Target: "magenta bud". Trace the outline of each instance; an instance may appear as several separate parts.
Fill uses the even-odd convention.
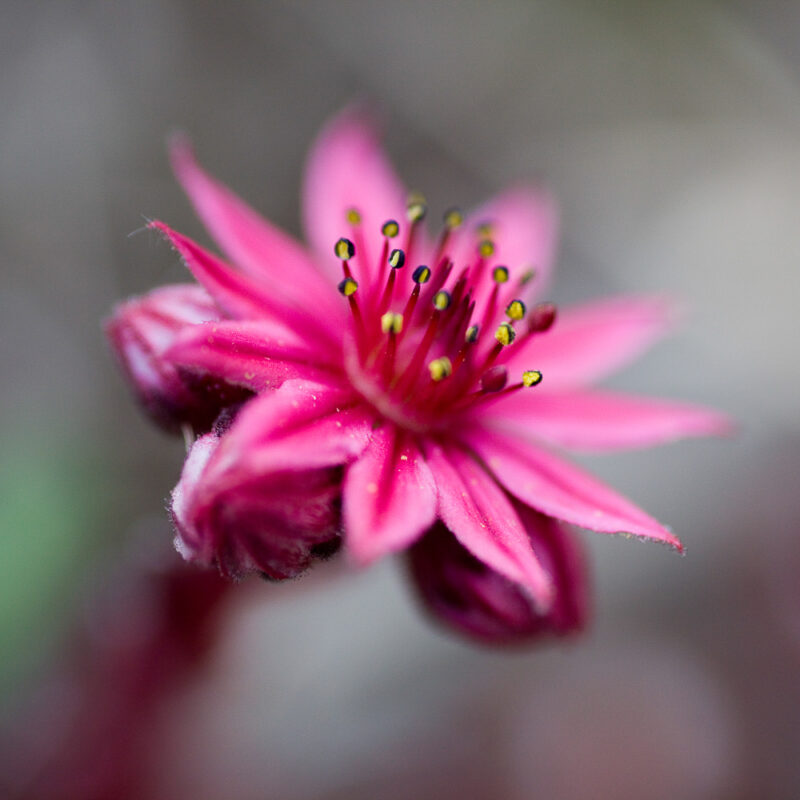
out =
[[[338,549],[341,520],[340,503],[342,471],[339,467],[277,472],[261,475],[246,470],[238,471],[235,464],[228,471],[219,469],[206,481],[207,470],[223,438],[213,433],[201,437],[194,443],[187,457],[180,480],[172,495],[171,513],[176,530],[176,547],[187,560],[218,568],[226,576],[237,579],[253,571],[271,579],[280,580],[297,576],[307,569],[315,559],[327,556]]]
[[[529,534],[536,555],[551,577],[555,588],[553,603],[546,613],[538,612],[528,594],[519,586],[487,566],[465,549],[442,523],[435,524],[409,551],[410,569],[414,584],[424,605],[441,622],[460,633],[488,644],[532,642],[542,637],[561,636],[579,631],[584,627],[587,616],[587,579],[582,555],[572,534],[558,521],[518,505],[517,510]]]
[[[203,288],[192,285],[176,285],[161,288],[118,305],[105,324],[105,331],[117,359],[143,409],[156,423],[169,432],[178,432],[186,423],[199,432],[208,431],[222,408],[245,399],[250,393],[217,381],[182,373],[162,357],[180,332],[190,325],[220,319],[219,311]]]
[[[555,322],[557,311],[555,304],[547,302],[539,303],[533,306],[528,315],[528,327],[530,331],[537,332],[544,332],[550,329]]]
[[[480,385],[483,392],[490,393],[496,392],[502,390],[506,385],[508,378],[508,372],[506,367],[502,365],[495,365],[486,371],[482,376],[480,380]]]

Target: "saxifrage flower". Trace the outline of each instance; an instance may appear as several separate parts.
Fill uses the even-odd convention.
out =
[[[167,287],[121,306],[107,326],[113,344],[144,405],[168,428],[189,424],[197,434],[171,504],[182,555],[235,577],[252,570],[276,579],[292,577],[342,544],[358,565],[410,547],[410,572],[428,609],[466,634],[497,641],[576,630],[585,618],[585,573],[577,545],[564,523],[607,533],[622,532],[682,547],[675,534],[619,494],[554,452],[554,447],[605,451],[658,444],[681,437],[723,433],[728,424],[720,414],[699,407],[590,388],[592,384],[640,354],[670,327],[670,305],[660,298],[617,298],[561,312],[541,299],[554,262],[557,214],[551,197],[529,186],[515,186],[467,216],[451,208],[434,240],[425,229],[427,207],[421,196],[408,196],[384,155],[372,122],[360,110],[348,110],[328,124],[311,152],[303,188],[303,214],[308,250],[274,227],[201,169],[185,139],[173,142],[175,173],[230,264],[161,222],[150,223],[169,239],[201,287]]]

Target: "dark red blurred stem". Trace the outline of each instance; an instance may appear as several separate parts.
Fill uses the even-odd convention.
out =
[[[85,617],[72,633],[50,676],[16,710],[12,724],[0,731],[0,796],[20,800],[132,800],[146,797],[142,781],[152,736],[164,701],[200,669],[216,638],[218,623],[232,585],[217,574],[184,564],[175,553],[168,553],[158,569],[134,559],[116,569],[103,590],[92,592]]]

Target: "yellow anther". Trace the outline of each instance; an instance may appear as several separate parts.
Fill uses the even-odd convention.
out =
[[[452,374],[452,364],[450,360],[446,355],[429,362],[428,366],[432,380],[437,382],[443,380]]]
[[[384,334],[398,334],[402,331],[403,325],[403,315],[399,313],[389,311],[383,314],[381,318],[381,327]]]
[[[452,299],[450,293],[445,290],[440,290],[433,296],[433,304],[436,309],[440,311],[446,310],[450,305]]]
[[[348,260],[355,255],[355,247],[352,241],[345,238],[341,238],[335,243],[334,252],[338,258],[344,261]]]
[[[424,196],[418,193],[412,193],[409,197],[406,210],[406,214],[409,221],[414,222],[418,222],[425,218],[427,211],[427,205]]]
[[[510,323],[502,321],[495,332],[495,339],[503,346],[508,346],[513,342],[516,336],[516,332]]]
[[[476,231],[479,237],[483,239],[487,239],[492,235],[493,231],[493,224],[489,221],[483,221],[476,226]]]
[[[347,210],[346,215],[347,222],[353,225],[358,225],[361,223],[362,219],[360,212],[356,208],[351,208]]]
[[[396,237],[399,233],[399,225],[397,221],[390,219],[385,222],[381,227],[381,231],[384,236],[388,238],[392,238]]]
[[[523,385],[526,387],[531,387],[539,384],[542,380],[542,373],[535,370],[530,370],[523,372],[522,379]]]
[[[472,325],[467,328],[465,335],[465,343],[473,343],[478,340],[479,329],[479,325]]]
[[[462,211],[458,207],[454,207],[447,210],[444,215],[443,219],[445,227],[450,230],[454,230],[462,225],[464,219]]]
[[[503,284],[509,281],[509,271],[507,267],[503,266],[497,266],[493,269],[492,276],[494,281],[499,284]]]
[[[338,289],[340,293],[346,297],[349,297],[355,294],[358,289],[358,284],[356,280],[351,277],[347,277],[338,284]]]
[[[488,258],[493,255],[495,250],[495,246],[493,241],[489,239],[484,239],[479,242],[478,247],[478,252],[480,256],[484,258]]]
[[[518,299],[514,299],[508,305],[505,312],[510,319],[517,321],[523,319],[526,312],[526,307],[523,301]]]
[[[520,286],[525,285],[530,282],[535,278],[536,274],[536,270],[532,268],[528,268],[523,274],[520,279]]]
[[[429,267],[424,265],[419,265],[414,271],[412,275],[413,281],[418,284],[424,284],[431,278],[431,271]]]
[[[393,249],[388,258],[389,265],[394,269],[399,269],[403,267],[405,263],[405,254],[403,250],[399,249]]]

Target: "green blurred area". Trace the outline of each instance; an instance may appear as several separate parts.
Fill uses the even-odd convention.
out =
[[[6,695],[38,664],[75,608],[87,557],[97,542],[97,533],[108,502],[107,494],[98,491],[93,480],[92,454],[84,450],[54,446],[32,436],[20,436],[6,444],[6,453],[16,454],[0,462],[0,527],[3,543],[3,557],[0,563],[0,658],[0,695]]]

